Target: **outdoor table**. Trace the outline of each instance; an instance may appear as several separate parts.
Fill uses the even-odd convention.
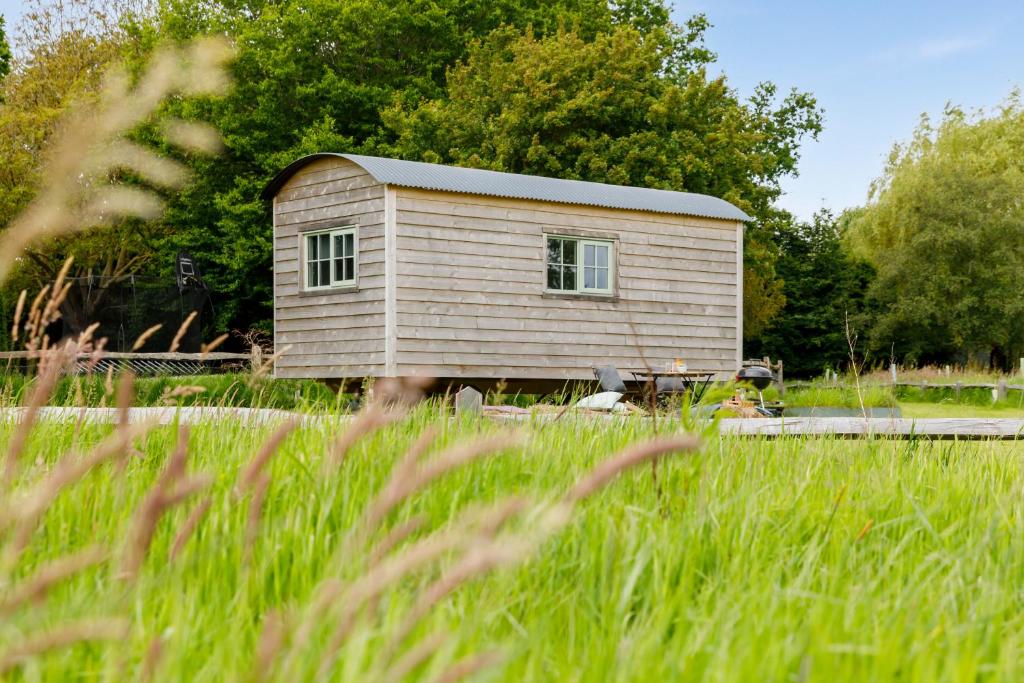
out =
[[[693,403],[699,403],[715,375],[710,372],[663,370],[657,370],[645,368],[626,370],[633,375],[635,380],[643,386],[653,385],[658,378],[666,377],[679,379],[683,386],[683,391],[691,392]]]

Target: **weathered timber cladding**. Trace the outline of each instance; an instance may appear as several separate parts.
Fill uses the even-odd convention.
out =
[[[731,374],[740,358],[740,223],[729,220],[385,186],[352,161],[336,157],[316,160],[300,168],[278,190],[274,198],[275,337],[277,349],[289,347],[276,365],[277,377],[335,378],[417,374],[451,378],[561,381],[592,378],[591,365],[611,363],[623,369],[649,364],[655,368],[682,357],[692,369]],[[545,234],[571,234],[615,239],[615,297],[565,297],[545,293]],[[353,223],[358,224],[358,288],[326,292],[304,292],[300,278],[300,235],[304,230]]]
[[[691,369],[731,373],[737,364],[737,222],[730,221],[397,188],[397,373],[457,377],[592,379],[591,365],[612,363],[622,368],[650,365],[657,367],[682,357]],[[569,299],[545,297],[544,234],[580,230],[617,239],[617,299]]]
[[[275,346],[278,350],[290,347],[276,363],[275,376],[285,378],[330,378],[380,376],[384,369],[384,187],[353,162],[337,159],[313,162],[292,176],[276,195],[274,203],[274,223]],[[299,257],[300,249],[299,234],[303,229],[327,225],[356,223],[359,231],[358,289],[313,294],[301,292]]]

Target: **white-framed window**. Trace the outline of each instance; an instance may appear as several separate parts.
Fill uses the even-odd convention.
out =
[[[304,267],[304,290],[320,290],[343,286],[352,286],[356,284],[358,264],[358,252],[357,229],[354,225],[320,231],[303,233],[301,236]]]
[[[603,240],[566,236],[546,235],[546,287],[548,291],[559,293],[612,294],[614,290],[614,242],[610,240]]]

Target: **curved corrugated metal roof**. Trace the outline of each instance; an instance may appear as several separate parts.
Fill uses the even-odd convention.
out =
[[[262,196],[268,198],[276,194],[292,175],[309,163],[323,158],[340,157],[359,165],[380,183],[404,187],[501,197],[695,216],[740,221],[754,220],[749,216],[727,201],[708,195],[525,175],[352,154],[320,153],[301,158],[280,172],[264,189]]]

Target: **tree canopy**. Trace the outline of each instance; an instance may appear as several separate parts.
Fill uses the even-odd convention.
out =
[[[870,290],[881,309],[870,333],[873,345],[914,361],[969,361],[1009,365],[1024,348],[1024,176],[1024,108],[1015,94],[996,112],[970,114],[951,106],[936,125],[923,118],[910,142],[894,147],[882,176],[874,184],[868,205],[850,215],[852,247],[876,266],[879,275]]]
[[[866,261],[851,254],[844,243],[847,218],[838,219],[828,211],[821,211],[808,223],[796,221],[784,223],[777,236],[780,254],[776,267],[782,282],[786,303],[782,313],[774,320],[752,345],[751,355],[784,359],[787,373],[792,376],[816,376],[826,368],[836,370],[848,364],[849,352],[845,326],[848,319],[852,329],[861,333],[871,321],[873,311],[866,296],[875,271]]]
[[[6,33],[6,25],[4,16],[0,14],[0,79],[4,79],[10,71],[12,55]]]
[[[655,28],[645,34],[631,26],[618,26],[589,40],[576,31],[561,30],[544,37],[503,28],[471,46],[467,58],[448,72],[446,98],[408,104],[401,101],[384,113],[384,128],[395,140],[375,145],[385,155],[529,174],[705,193],[728,199],[759,219],[747,232],[747,299],[745,328],[755,336],[783,303],[773,272],[774,249],[767,227],[780,218],[772,203],[780,195],[780,179],[795,172],[800,140],[821,130],[821,114],[810,94],[793,91],[778,102],[776,86],[762,83],[748,102],[742,102],[723,76],[709,78],[706,68],[714,57],[703,45],[706,22],[697,16],[684,31]]]
[[[271,313],[271,220],[260,191],[272,175],[299,155],[327,150],[384,154],[563,177],[710,193],[735,202],[758,219],[747,230],[745,284],[748,335],[757,334],[785,301],[773,266],[777,252],[773,234],[786,217],[774,208],[782,179],[795,173],[801,141],[821,130],[821,113],[811,95],[794,91],[782,96],[773,84],[763,83],[744,101],[723,76],[708,75],[716,55],[704,45],[708,21],[699,14],[681,26],[673,23],[663,0],[348,0],[154,0],[75,0],[74,5],[129,6],[99,27],[49,22],[3,86],[12,103],[0,112],[0,124],[9,134],[0,151],[9,175],[0,209],[0,224],[32,195],[38,155],[67,98],[88,96],[104,66],[117,56],[139,63],[157,45],[210,33],[231,35],[237,47],[233,92],[219,99],[181,99],[169,105],[174,116],[211,121],[225,136],[225,153],[214,159],[186,159],[195,171],[195,182],[173,198],[160,225],[125,227],[125,232],[97,238],[75,262],[81,268],[100,268],[124,245],[153,256],[124,266],[170,277],[174,254],[183,248],[195,256],[217,298],[218,328],[268,327]],[[45,256],[51,266],[71,246],[53,245]]]

